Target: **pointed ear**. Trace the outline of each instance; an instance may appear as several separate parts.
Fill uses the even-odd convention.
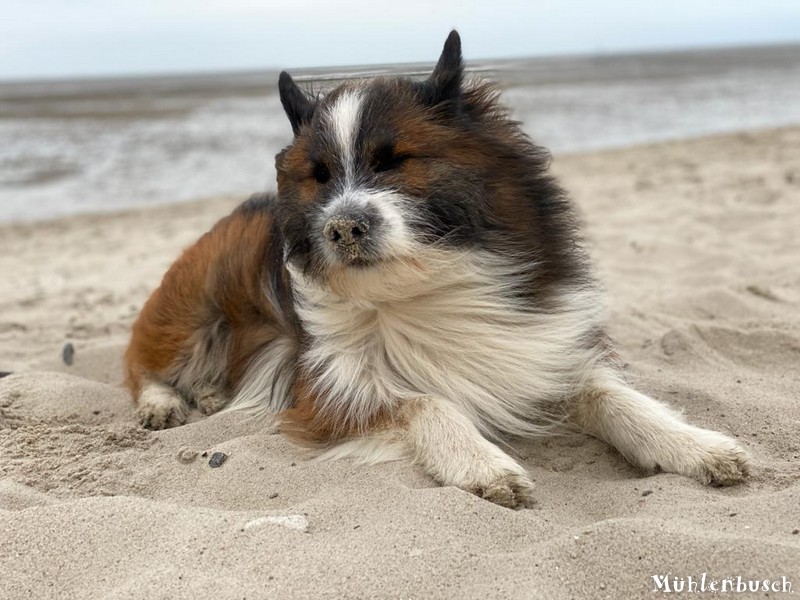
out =
[[[279,77],[279,81],[278,85],[281,103],[290,121],[294,135],[296,135],[302,125],[310,120],[314,111],[315,103],[310,100],[306,93],[301,90],[286,71],[282,71]]]
[[[449,34],[439,59],[431,75],[424,84],[424,100],[433,105],[448,101],[452,101],[456,107],[462,91],[463,71],[463,63],[461,51],[461,40],[457,31],[453,30]]]

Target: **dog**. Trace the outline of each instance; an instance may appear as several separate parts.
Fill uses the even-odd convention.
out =
[[[182,253],[140,312],[126,356],[127,379],[143,426],[158,429],[183,424],[192,405],[207,415],[224,408],[254,409],[275,414],[285,435],[327,459],[353,457],[369,462],[410,458],[442,485],[455,486],[505,507],[524,508],[534,503],[534,486],[526,470],[499,446],[505,439],[546,434],[559,426],[571,426],[607,442],[637,467],[686,475],[709,485],[733,485],[748,476],[748,455],[737,442],[723,434],[690,425],[675,411],[627,385],[603,324],[602,292],[594,278],[569,198],[548,171],[549,154],[530,140],[499,102],[497,90],[488,83],[465,79],[459,34],[453,30],[431,75],[425,80],[397,77],[345,82],[323,96],[307,95],[285,71],[279,77],[280,99],[293,131],[292,143],[276,156],[278,195],[254,195]]]

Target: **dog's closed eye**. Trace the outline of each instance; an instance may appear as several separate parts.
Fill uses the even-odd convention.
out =
[[[328,182],[330,178],[330,172],[326,165],[320,162],[315,162],[312,173],[313,178],[320,184],[324,184]]]
[[[390,171],[399,167],[407,160],[412,157],[410,155],[397,153],[392,145],[386,144],[379,148],[375,155],[373,168],[375,173]]]

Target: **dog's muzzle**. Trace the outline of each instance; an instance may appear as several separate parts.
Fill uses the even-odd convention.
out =
[[[323,235],[328,245],[344,260],[348,262],[358,262],[375,258],[376,242],[381,219],[374,209],[360,208],[342,208],[328,218],[323,227]]]

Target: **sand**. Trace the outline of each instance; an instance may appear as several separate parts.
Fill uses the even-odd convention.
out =
[[[416,467],[402,462],[366,467],[347,462],[317,463],[263,424],[239,414],[221,414],[164,432],[139,429],[121,379],[121,358],[134,316],[176,254],[241,199],[231,198],[0,228],[0,369],[16,372],[0,381],[0,598],[632,598],[653,596],[654,575],[789,580],[800,595],[800,215],[800,127],[777,130],[683,141],[556,159],[554,167],[580,207],[599,272],[607,288],[610,330],[638,388],[685,410],[691,422],[734,434],[753,455],[753,477],[747,485],[717,490],[676,475],[639,473],[603,443],[577,433],[515,445],[515,452],[538,484],[538,508],[512,512],[456,489],[439,487]],[[74,347],[73,365],[65,364],[61,355],[67,341]],[[229,456],[218,469],[207,464],[214,451]]]

